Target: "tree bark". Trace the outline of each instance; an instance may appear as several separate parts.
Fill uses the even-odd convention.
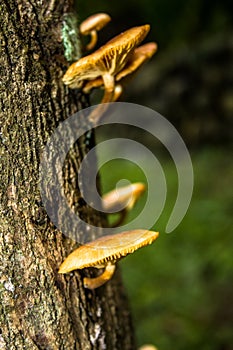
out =
[[[62,234],[51,222],[42,204],[39,188],[39,170],[41,155],[49,137],[60,122],[79,110],[88,106],[88,100],[80,93],[65,88],[61,79],[67,67],[61,35],[63,19],[66,14],[72,12],[70,1],[2,0],[0,7],[1,25],[1,76],[2,80],[0,97],[1,109],[1,216],[0,249],[1,258],[0,271],[0,297],[1,301],[0,324],[0,349],[15,349],[20,350],[49,349],[135,349],[130,315],[126,296],[122,285],[119,271],[117,271],[112,280],[102,287],[92,291],[83,288],[82,278],[90,271],[78,272],[62,276],[58,274],[58,267],[64,259],[75,247],[76,243]],[[70,206],[79,213],[86,222],[99,226],[105,223],[105,218],[87,206],[81,198],[77,178],[78,166],[85,155],[94,144],[94,135],[91,136],[90,147],[80,141],[75,144],[66,160],[64,168],[64,188]],[[80,129],[87,123],[87,118],[80,121]],[[81,237],[85,233],[77,232],[77,238]],[[97,234],[92,231],[92,238]],[[92,169],[97,164],[91,164]]]

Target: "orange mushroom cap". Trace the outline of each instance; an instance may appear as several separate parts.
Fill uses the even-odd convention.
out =
[[[67,273],[73,270],[86,268],[87,267],[93,267],[100,268],[104,267],[109,263],[115,264],[118,260],[127,255],[142,247],[152,243],[158,236],[160,234],[156,232],[143,229],[138,229],[101,237],[93,241],[81,246],[72,252],[65,260],[60,266],[59,273]]]
[[[158,350],[158,348],[153,345],[149,344],[146,344],[142,346],[137,350]]]
[[[143,194],[145,190],[145,186],[143,183],[137,182],[139,183],[135,183],[115,189],[109,192],[102,196],[103,206],[104,210],[110,210],[115,211],[119,210],[120,209],[118,208],[123,206],[128,212],[133,207],[135,203],[142,194]]]

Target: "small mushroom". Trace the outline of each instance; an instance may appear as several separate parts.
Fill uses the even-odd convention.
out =
[[[63,78],[63,82],[71,88],[81,88],[85,80],[92,80],[102,76],[105,89],[105,93],[101,102],[111,102],[114,93],[115,77],[125,66],[132,55],[134,50],[141,42],[145,38],[150,28],[149,24],[137,27],[134,27],[126,31],[115,37],[93,53],[80,59],[69,67]]]
[[[104,13],[98,13],[89,17],[80,24],[80,33],[83,35],[89,35],[91,36],[91,40],[87,46],[84,49],[88,51],[93,49],[97,42],[97,31],[99,31],[111,21],[111,17],[108,14]]]
[[[153,345],[149,344],[146,344],[142,346],[137,350],[158,350],[158,348]]]
[[[109,192],[102,196],[102,201],[103,209],[109,211],[116,212],[120,210],[121,215],[119,219],[113,226],[114,227],[120,225],[123,221],[128,212],[132,209],[136,202],[143,193],[144,193],[145,189],[145,185],[142,183],[135,183],[115,189]]]
[[[112,276],[115,270],[115,265],[120,259],[142,247],[151,244],[158,236],[160,233],[143,229],[138,229],[101,237],[93,241],[81,246],[72,252],[62,263],[58,272],[63,274],[78,269],[82,269],[92,267],[105,269],[103,273],[97,277],[93,278],[84,278],[84,287],[90,289],[98,288],[108,281]]]
[[[120,71],[116,76],[114,80],[118,82],[125,78],[129,75],[136,73],[141,66],[152,57],[157,50],[157,45],[155,42],[151,42],[140,46],[135,49],[131,57],[122,71]],[[101,77],[100,77],[93,80],[87,81],[83,87],[83,91],[86,93],[90,93],[90,91],[94,88],[98,88],[102,86],[103,86],[103,81]],[[115,96],[114,101],[116,101],[119,95],[118,93],[118,96]]]

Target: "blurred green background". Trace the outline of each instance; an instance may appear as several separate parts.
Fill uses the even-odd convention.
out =
[[[108,12],[113,20],[100,34],[100,44],[129,27],[146,23],[151,23],[151,31],[146,41],[157,41],[160,50],[142,69],[125,90],[122,101],[133,102],[153,108],[167,118],[177,129],[189,148],[193,163],[195,179],[193,198],[189,209],[181,224],[170,234],[163,233],[177,193],[177,175],[172,161],[163,149],[145,135],[138,135],[135,130],[120,130],[120,136],[127,136],[145,142],[159,159],[165,173],[168,184],[168,197],[164,211],[153,228],[161,232],[158,240],[151,246],[137,252],[120,263],[131,305],[138,344],[153,343],[161,350],[177,349],[233,350],[233,240],[232,235],[233,217],[233,193],[232,189],[233,169],[232,159],[233,109],[233,2],[229,0],[218,1],[200,0],[169,0],[87,1],[78,0],[77,9],[81,20],[96,12]],[[116,160],[108,163],[100,169],[103,192],[111,190],[122,177],[131,181],[146,181],[143,172],[131,162]],[[117,136],[112,128],[106,128],[97,132],[98,141]],[[128,219],[130,220],[141,211],[146,199],[146,194],[138,203]]]

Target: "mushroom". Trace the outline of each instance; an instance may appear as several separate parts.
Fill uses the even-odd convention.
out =
[[[153,345],[149,344],[146,344],[142,346],[137,350],[158,350],[158,348]]]
[[[115,81],[125,80],[125,79],[128,75],[132,75],[132,73],[136,73],[141,66],[152,57],[157,50],[157,45],[155,42],[151,42],[140,46],[135,49],[131,57],[127,63],[123,70],[118,73],[115,78]],[[90,93],[90,91],[94,88],[98,88],[102,86],[103,86],[103,79],[100,77],[93,80],[87,81],[83,87],[83,91],[86,93]],[[119,93],[112,99],[115,101],[119,98]]]
[[[134,27],[126,31],[115,37],[93,53],[80,59],[69,67],[63,78],[63,82],[71,88],[81,88],[85,80],[93,80],[99,77],[102,77],[105,89],[105,93],[101,102],[111,102],[114,95],[115,77],[125,66],[131,57],[134,50],[146,36],[149,31],[150,27],[149,25],[142,25],[144,26]]]
[[[81,23],[79,28],[82,35],[89,35],[91,36],[91,40],[87,46],[86,45],[85,50],[92,50],[96,44],[97,42],[97,31],[99,31],[111,21],[111,17],[108,14],[104,13],[98,13],[89,17]]]
[[[132,209],[136,202],[143,193],[144,193],[145,189],[145,185],[139,182],[137,183],[132,184],[115,189],[109,192],[102,196],[102,201],[103,209],[106,210],[114,212],[120,211],[121,216],[120,217],[118,221],[112,226],[115,227],[121,224],[128,212]]]
[[[91,242],[84,244],[72,252],[62,263],[58,272],[63,274],[77,269],[81,269],[90,267],[101,268],[105,269],[103,273],[97,277],[94,278],[84,277],[84,287],[90,289],[98,288],[108,281],[112,276],[115,270],[115,265],[120,259],[142,247],[152,243],[157,238],[159,234],[158,232],[151,231],[143,229],[138,229],[101,237]]]

